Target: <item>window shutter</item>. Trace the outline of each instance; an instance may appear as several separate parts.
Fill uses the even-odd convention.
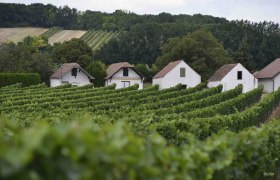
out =
[[[180,68],[180,77],[186,77],[186,72],[185,68]]]

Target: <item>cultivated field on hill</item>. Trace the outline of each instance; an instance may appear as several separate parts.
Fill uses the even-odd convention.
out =
[[[23,88],[16,86],[0,88],[0,148],[0,161],[6,162],[7,166],[0,166],[0,177],[14,179],[25,177],[54,177],[59,172],[60,176],[65,178],[73,174],[73,168],[77,176],[82,177],[104,179],[117,179],[121,177],[125,179],[164,179],[172,177],[171,179],[220,179],[277,178],[279,171],[280,121],[270,121],[261,126],[280,102],[280,90],[276,91],[261,99],[263,86],[242,95],[242,85],[238,86],[234,89],[222,93],[222,86],[207,89],[203,83],[193,88],[185,89],[179,85],[175,87],[159,91],[156,85],[143,90],[138,90],[138,85],[115,90],[115,85],[98,88],[88,85],[81,87],[73,87],[69,85],[65,85],[54,88],[49,88],[43,84]]]
[[[95,50],[99,49],[102,45],[107,43],[110,39],[117,37],[120,34],[117,32],[111,32],[99,30],[92,30],[88,31],[78,30],[63,30],[62,28],[58,27],[53,27],[49,29],[41,28],[33,28],[29,27],[31,28],[0,28],[0,43],[9,42],[14,42],[16,43],[22,41],[25,37],[30,36],[44,36],[48,38],[48,40],[49,44],[53,45],[55,43],[61,43],[65,41],[68,41],[74,38],[80,38],[86,42],[93,50]]]
[[[117,32],[111,32],[99,30],[93,30],[89,31],[80,38],[85,41],[93,50],[97,50],[98,49],[104,44],[105,44],[111,39],[118,36],[119,33]]]
[[[58,42],[62,43],[66,41],[68,41],[74,38],[78,38],[78,39],[84,35],[87,31],[77,30],[61,30],[49,37],[49,44],[53,45],[55,43],[60,43]]]
[[[30,36],[38,36],[48,31],[48,29],[44,28],[39,28],[28,27],[24,28],[0,28],[0,43],[9,42],[14,42],[16,43],[22,41],[25,37]]]

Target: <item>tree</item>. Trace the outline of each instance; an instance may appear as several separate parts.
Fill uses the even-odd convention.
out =
[[[95,78],[94,83],[95,86],[98,87],[104,86],[104,80],[107,74],[106,73],[106,67],[104,63],[100,61],[96,60],[92,61],[86,68],[86,71],[90,74]]]
[[[42,81],[49,83],[49,78],[54,68],[54,64],[50,54],[48,50],[48,46],[46,42],[40,37],[26,37],[23,41],[18,43],[17,45],[13,43],[3,44],[0,49],[0,72],[29,72],[33,73],[35,72],[40,74]]]
[[[29,62],[27,66],[23,68],[26,70],[26,71],[40,74],[41,80],[49,85],[50,77],[53,72],[54,67],[53,62],[49,53],[44,52],[42,53],[36,53],[32,54],[31,59],[27,62]]]
[[[216,70],[225,64],[232,62],[232,60],[228,54],[224,49],[223,45],[220,43],[218,41],[211,33],[204,30],[198,30],[190,34],[181,38],[172,38],[165,44],[161,47],[161,51],[162,55],[156,59],[156,64],[160,69],[167,65],[171,61],[183,59],[194,69],[201,75],[203,80],[207,80],[214,72]]]
[[[52,53],[54,61],[58,64],[63,63],[74,63],[72,62],[82,63],[80,64],[82,67],[86,67],[89,63],[92,56],[92,50],[83,40],[79,39],[72,39],[72,40],[61,43],[58,43],[54,45]]]
[[[138,72],[142,74],[145,78],[146,83],[147,82],[150,82],[152,78],[151,70],[150,69],[148,65],[146,64],[138,64],[134,66],[134,67],[137,71]]]
[[[147,64],[138,64],[133,67],[146,78],[145,79],[144,81],[147,82],[152,82],[152,79],[154,75],[158,72],[158,69],[156,65],[154,64],[151,65],[151,67]]]
[[[247,33],[242,40],[241,44],[240,44],[238,52],[236,53],[235,58],[234,58],[236,62],[240,63],[250,71],[254,70],[253,57],[250,51],[250,46],[249,48]]]

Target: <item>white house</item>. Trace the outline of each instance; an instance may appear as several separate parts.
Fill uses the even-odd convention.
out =
[[[64,84],[68,84],[69,83],[75,86],[83,86],[89,84],[91,84],[91,80],[95,79],[83,69],[79,64],[75,63],[65,63],[52,74],[50,78],[50,86],[53,87],[59,86]]]
[[[276,91],[280,86],[280,58],[277,59],[268,65],[260,71],[255,74],[255,76],[258,80],[259,84],[262,84],[264,87],[264,92],[269,93]]]
[[[115,83],[116,85],[116,89],[128,87],[135,84],[139,84],[139,89],[143,89],[143,86],[144,76],[142,75],[133,68],[135,67],[127,62],[121,62],[119,63],[115,63],[110,65],[106,70],[107,75],[105,79],[105,86],[107,86]]]
[[[171,62],[153,77],[153,85],[159,85],[159,90],[163,89],[173,87],[179,84],[185,85],[187,87],[185,88],[192,87],[193,87],[201,83],[201,76],[195,71],[187,64],[186,64],[184,60],[181,60],[177,61]]]
[[[245,93],[254,89],[258,86],[258,82],[256,78],[244,67],[239,63],[237,64],[226,64],[216,71],[214,75],[210,77],[208,81],[208,85],[207,85],[209,88],[218,86],[218,85],[222,84],[223,86],[223,92],[234,88],[238,85],[241,84],[243,85],[243,93]]]

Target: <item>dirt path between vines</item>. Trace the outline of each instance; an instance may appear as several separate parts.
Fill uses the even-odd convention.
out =
[[[270,121],[272,119],[280,119],[280,106],[279,106],[275,108],[273,112],[272,112],[270,116],[267,120],[268,121]]]

